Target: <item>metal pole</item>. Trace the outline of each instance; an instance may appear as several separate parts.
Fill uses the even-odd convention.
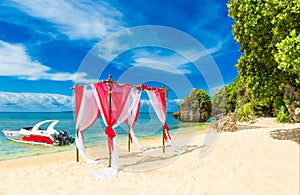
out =
[[[162,128],[162,137],[163,149],[163,153],[165,153],[165,146],[164,133],[164,125]]]
[[[77,145],[76,146],[76,162],[79,162],[79,151]],[[76,136],[78,140],[78,129],[76,129]]]
[[[109,124],[111,120],[111,99],[112,101],[111,97],[112,99],[111,95],[112,93],[111,89],[112,91],[111,82],[112,78],[110,74],[109,73],[108,79],[108,83],[107,81],[108,85],[108,88],[109,102],[108,101],[109,105]],[[109,148],[109,163],[108,167],[111,167],[111,159],[112,161],[111,157],[112,159],[111,152],[111,148]],[[110,139],[109,137],[108,139]]]
[[[128,126],[128,152],[130,152],[130,126]]]
[[[76,146],[76,162],[79,162],[79,151],[77,145]],[[71,90],[75,90],[75,87],[78,86],[78,85],[77,81],[74,88],[73,86],[71,89]],[[76,138],[78,138],[78,129],[76,129]],[[75,95],[76,97],[76,94]]]
[[[165,86],[162,87],[162,88],[164,91],[165,95],[165,99],[167,99],[168,95],[168,88]],[[165,146],[164,133],[165,129],[164,131],[164,124],[162,128],[163,130],[163,139],[162,137],[163,141],[163,153],[165,153]]]

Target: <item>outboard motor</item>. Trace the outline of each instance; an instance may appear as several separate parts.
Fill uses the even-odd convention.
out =
[[[60,130],[56,132],[55,131],[54,136],[55,139],[58,143],[58,145],[65,145],[74,143],[75,139],[67,134],[68,133],[62,130]]]

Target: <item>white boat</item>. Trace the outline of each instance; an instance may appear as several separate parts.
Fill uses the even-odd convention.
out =
[[[8,139],[14,141],[23,143],[36,144],[48,145],[52,146],[59,145],[65,145],[72,144],[75,140],[74,138],[70,137],[67,133],[67,132],[61,130],[57,130],[53,127],[60,121],[58,120],[47,120],[39,122],[32,127],[24,127],[19,130],[4,130],[2,131]],[[47,129],[41,129],[40,126],[46,123],[50,123]]]

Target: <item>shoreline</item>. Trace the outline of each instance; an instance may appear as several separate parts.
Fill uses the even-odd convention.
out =
[[[44,147],[47,149],[54,150],[52,151],[44,151],[46,152],[41,151],[35,152],[37,153],[21,154],[16,156],[12,156],[1,158],[0,157],[0,162],[3,161],[18,159],[27,158],[38,156],[48,155],[52,154],[65,152],[70,151],[75,151],[76,146],[77,145],[74,144],[67,146],[36,146],[39,147]],[[176,134],[179,130],[182,134],[182,131],[188,130],[192,128],[193,127],[195,127],[198,131],[203,129],[203,133],[205,133],[205,128],[209,125],[207,124],[202,124],[200,125],[195,123],[193,124],[187,124],[181,125],[184,127],[178,127],[177,129],[171,130],[171,136],[174,132],[176,136]],[[102,147],[102,146],[107,147],[107,140],[106,140],[104,132],[102,132],[105,139],[104,143],[98,143],[94,144],[88,143],[86,146],[87,148]],[[154,134],[154,135],[142,137],[138,137],[138,139],[145,140],[147,143],[147,140],[160,139],[162,135],[156,134]],[[124,145],[124,143],[127,143],[127,134],[123,134],[118,137],[118,142],[122,142],[119,144]],[[35,145],[29,144],[19,143],[20,147],[25,146],[35,147]],[[54,151],[55,148],[58,151]],[[134,145],[134,143],[131,144]]]
[[[164,155],[161,150],[161,138],[145,140],[140,140],[144,144],[159,147],[155,150],[141,151],[132,144],[132,153],[127,153],[127,144],[119,144],[119,151],[120,169],[116,178],[99,181],[94,179],[90,175],[107,167],[107,146],[102,151],[101,159],[98,164],[87,164],[80,159],[79,163],[75,162],[75,151],[69,151],[25,158],[0,161],[0,177],[4,179],[0,180],[0,194],[30,194],[34,193],[43,194],[53,194],[54,190],[57,194],[94,193],[99,192],[108,194],[187,194],[299,194],[299,144],[293,141],[273,139],[270,135],[271,131],[278,129],[291,129],[300,128],[300,124],[281,124],[275,123],[273,118],[263,118],[252,124],[244,124],[250,128],[232,132],[221,132],[214,146],[205,156],[200,157],[199,152],[206,134],[196,134],[189,144],[197,146],[191,151],[174,155],[169,145]],[[178,140],[175,135],[174,141],[178,145]],[[150,166],[156,166],[151,170]],[[145,171],[136,171],[140,169]]]

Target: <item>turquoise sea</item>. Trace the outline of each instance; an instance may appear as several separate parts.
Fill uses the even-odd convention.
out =
[[[58,130],[64,130],[71,136],[75,137],[75,125],[73,112],[40,112],[36,113],[30,112],[2,112],[0,115],[0,160],[3,160],[28,156],[32,156],[41,154],[45,154],[75,149],[75,144],[68,146],[48,146],[25,144],[8,140],[2,132],[2,130],[8,129],[13,130],[18,130],[23,127],[33,126],[38,122],[43,120],[56,119],[60,121],[55,127]],[[145,137],[161,135],[162,131],[161,124],[155,113],[140,113],[137,123],[134,128],[137,137]],[[107,143],[107,139],[104,133],[105,125],[100,117],[94,125],[84,132],[85,144],[87,147]],[[127,133],[128,127],[123,124],[115,129],[119,143],[126,143],[127,137]],[[167,123],[172,131],[176,130],[180,125],[180,121],[173,118],[171,113],[167,113]]]

